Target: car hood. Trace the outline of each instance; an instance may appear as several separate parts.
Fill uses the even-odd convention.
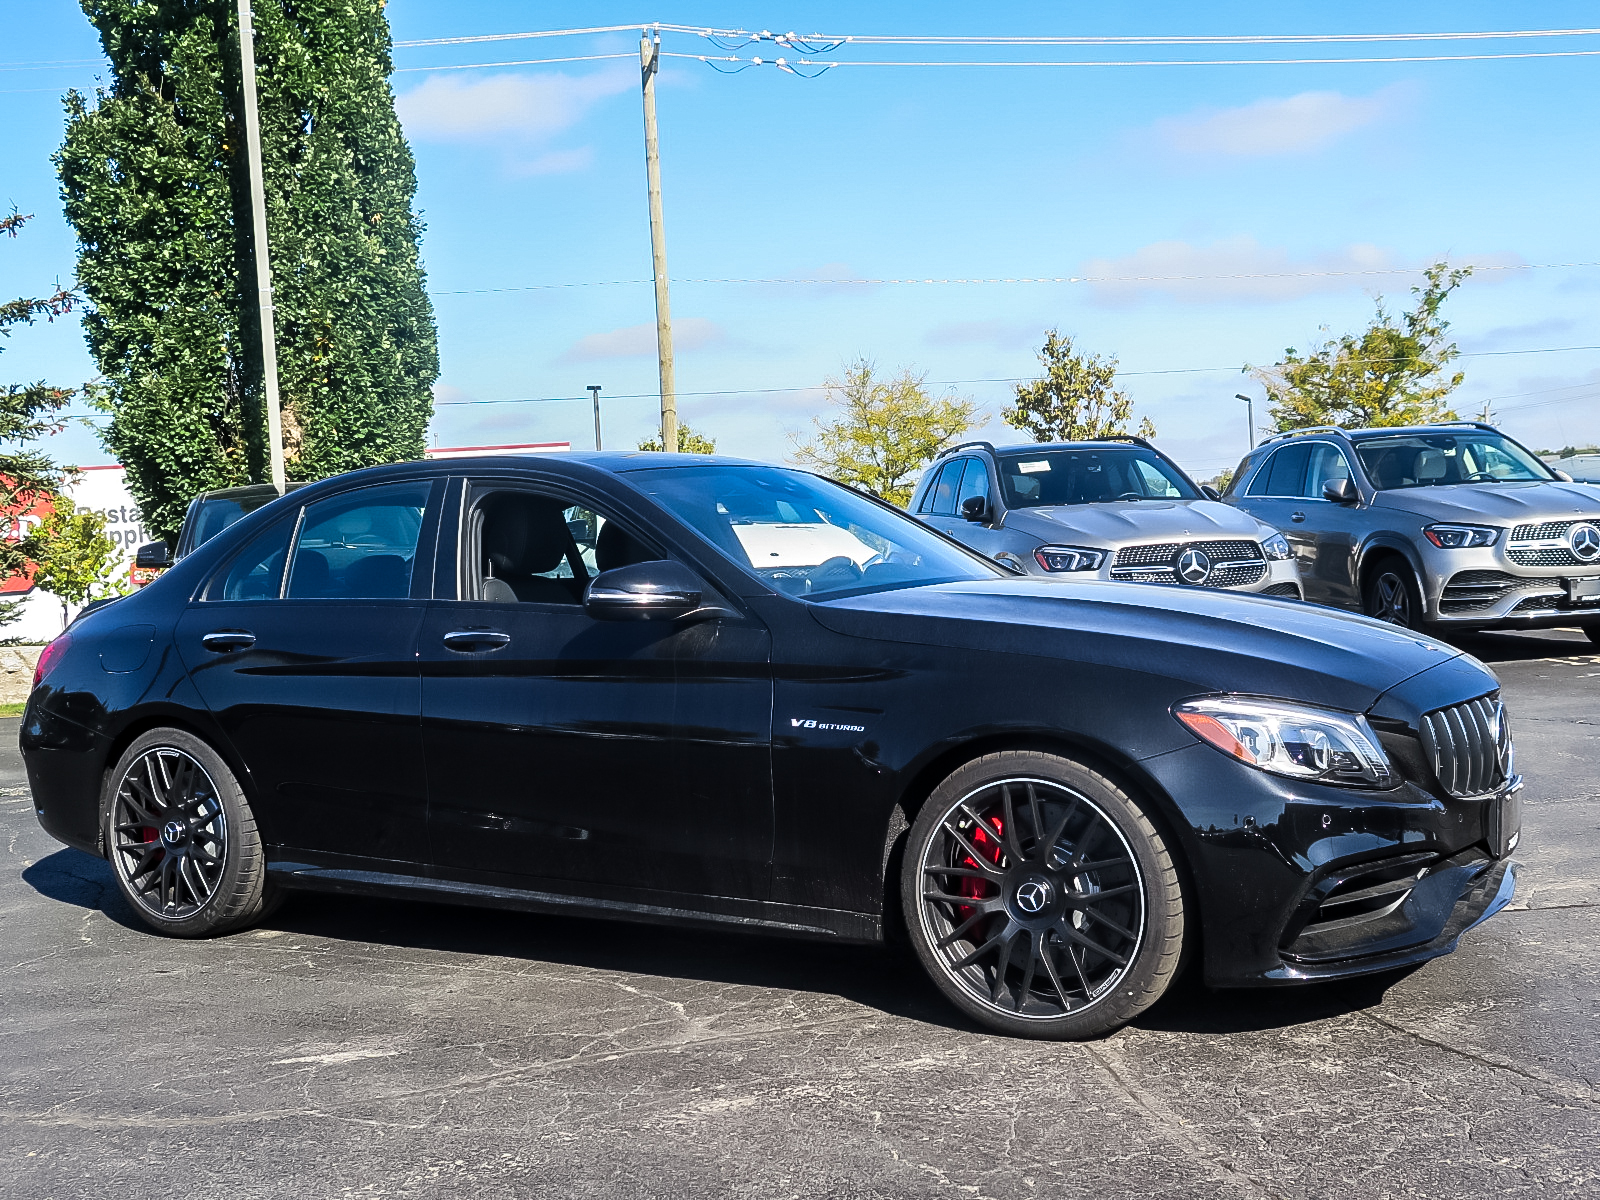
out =
[[[1600,487],[1567,482],[1525,482],[1515,483],[1442,485],[1388,490],[1377,493],[1374,506],[1410,512],[1432,520],[1487,521],[1500,523],[1537,522],[1600,515]]]
[[[1125,544],[1131,541],[1175,541],[1188,539],[1257,538],[1263,536],[1263,526],[1248,513],[1221,503],[1204,500],[1190,502],[1149,500],[1013,509],[1006,514],[1004,527],[1024,531],[1050,541],[1071,538],[1092,543]]]
[[[1004,579],[925,586],[839,599],[809,606],[817,622],[837,633],[878,640],[1043,657],[1114,667],[1176,681],[1189,693],[1230,692],[1272,696],[1365,712],[1379,696],[1411,677],[1461,654],[1434,639],[1360,616],[1291,601],[1197,589],[1138,584]],[[1484,692],[1496,685],[1486,671]]]

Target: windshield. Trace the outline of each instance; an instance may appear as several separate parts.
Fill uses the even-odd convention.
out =
[[[1200,494],[1178,469],[1150,449],[1130,446],[1109,448],[1057,450],[1005,455],[997,459],[1007,508],[1020,508],[1153,499],[1174,500],[1199,500]]]
[[[1552,480],[1554,474],[1526,450],[1499,434],[1483,431],[1366,438],[1356,443],[1357,454],[1374,487],[1381,490],[1452,484]]]
[[[934,583],[994,579],[1003,569],[938,537],[919,522],[843,486],[800,471],[771,467],[710,464],[704,466],[639,469],[628,473],[633,483],[779,592],[818,599]]]

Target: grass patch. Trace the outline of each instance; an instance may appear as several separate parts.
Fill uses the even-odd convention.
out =
[[[26,706],[26,702],[20,702],[16,703],[10,703],[0,704],[0,717],[13,717],[22,715]]]

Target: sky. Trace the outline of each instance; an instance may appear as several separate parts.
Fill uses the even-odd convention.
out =
[[[1119,362],[1119,382],[1159,430],[1158,443],[1200,479],[1238,462],[1250,437],[1240,393],[1263,394],[1243,370],[1367,324],[1378,297],[1403,310],[1423,265],[1442,258],[1479,268],[1445,306],[1467,378],[1454,403],[1464,417],[1489,404],[1504,429],[1537,448],[1600,442],[1599,36],[1458,42],[1098,48],[846,45],[824,56],[841,64],[810,80],[772,68],[773,43],[728,51],[697,35],[668,32],[658,92],[663,198],[681,417],[728,453],[779,461],[829,407],[822,384],[857,359],[925,375],[934,390],[974,398],[990,423],[975,436],[1016,440],[998,417],[1050,327]],[[417,161],[426,281],[436,307],[442,366],[429,440],[441,446],[594,440],[587,385],[601,384],[606,447],[630,447],[657,427],[657,377],[636,33],[396,48],[392,89]],[[1586,28],[1598,24],[1585,3],[1145,3],[705,3],[650,12],[619,4],[392,0],[387,9],[396,42],[658,21],[719,27],[862,35],[1172,36],[1412,33]],[[0,295],[37,295],[73,278],[76,245],[62,215],[51,157],[62,137],[61,92],[93,87],[105,68],[94,31],[71,0],[0,0],[0,206],[37,214],[20,238],[0,244]],[[0,376],[74,386],[96,374],[75,319],[15,331],[0,355]],[[1315,58],[1564,52],[1589,56],[1379,63],[1030,67],[864,65],[872,62]],[[84,465],[109,461],[89,423],[75,423],[51,441],[57,459]],[[723,75],[697,55],[769,59]],[[1062,278],[1080,282],[921,282]],[[561,56],[589,61],[500,66]]]

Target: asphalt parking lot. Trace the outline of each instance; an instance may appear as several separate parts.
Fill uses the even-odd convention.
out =
[[[15,746],[16,720],[0,723],[0,1147],[0,1196],[77,1196],[868,1197],[1340,1197],[1600,1195],[1600,650],[1574,632],[1483,637],[1466,644],[1502,676],[1527,785],[1520,893],[1514,907],[1468,935],[1458,952],[1403,977],[1293,991],[1212,993],[1185,987],[1120,1034],[1090,1045],[1035,1043],[987,1035],[958,1017],[911,966],[870,950],[424,905],[323,897],[297,898],[260,929],[201,944],[149,936],[118,897],[106,863],[55,844],[36,826]]]

